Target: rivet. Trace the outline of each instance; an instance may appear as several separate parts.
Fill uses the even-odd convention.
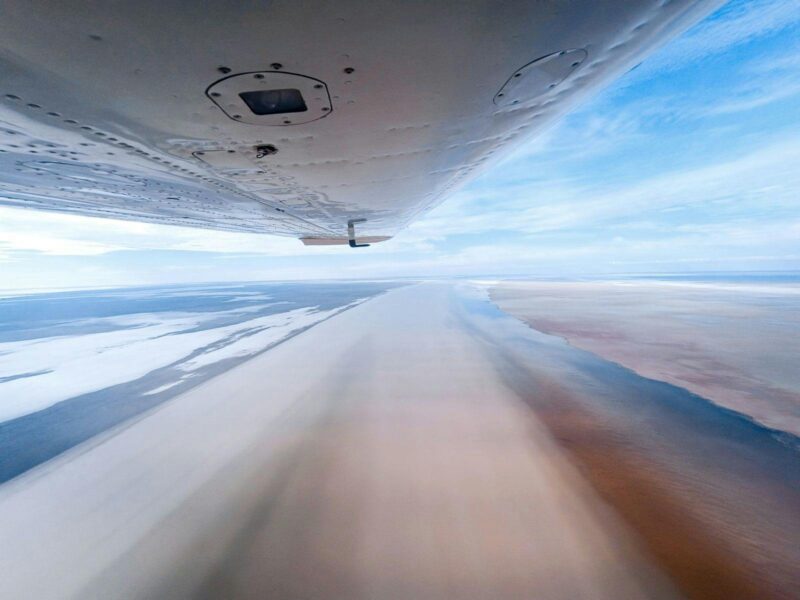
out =
[[[324,111],[328,111],[330,110],[329,107],[324,107],[320,110]]]
[[[226,74],[231,72],[231,69],[227,67],[223,66],[219,66],[221,67],[218,67],[218,71],[223,74]]]
[[[283,123],[286,124],[291,124],[291,121],[289,120],[284,120]]]
[[[347,67],[343,69],[344,73],[349,74],[353,73],[355,70],[355,69],[351,67]]]
[[[32,103],[28,103],[27,106],[31,108],[37,109],[41,108],[41,106],[37,104]]]
[[[236,114],[232,116],[234,117],[232,118],[237,119],[241,119],[241,115]]]
[[[213,97],[220,97],[221,95],[220,93],[216,92],[211,92],[210,96],[211,95]]]
[[[279,70],[283,68],[283,65],[280,63],[275,62],[277,63],[273,63],[270,65],[273,70]]]
[[[256,74],[254,76],[255,79],[263,79],[264,77],[264,75],[260,73]]]
[[[12,94],[6,94],[5,97],[6,98],[10,100],[17,100],[21,99],[17,96]]]
[[[91,39],[94,41],[102,41],[103,38],[99,35],[95,34],[90,34],[89,37]]]

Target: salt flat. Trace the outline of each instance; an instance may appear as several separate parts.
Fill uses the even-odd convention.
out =
[[[48,293],[0,299],[0,483],[13,478],[31,468],[198,385],[339,312],[397,285],[389,282],[309,283],[255,283],[221,285],[170,286]]]
[[[631,533],[599,499],[561,454],[551,437],[500,374],[490,346],[472,331],[474,325],[456,286],[428,284],[396,289],[327,320],[259,356],[42,465],[0,487],[0,597],[63,598],[547,598],[669,598],[675,595],[670,585],[641,554]]]

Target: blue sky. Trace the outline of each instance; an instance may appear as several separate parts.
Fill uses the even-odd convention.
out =
[[[175,228],[0,208],[0,289],[66,288],[203,281],[481,275],[585,275],[722,270],[783,270],[800,268],[800,13],[796,0],[733,1],[660,51],[579,110],[507,158],[389,242],[356,252],[348,248],[306,248],[294,239]]]

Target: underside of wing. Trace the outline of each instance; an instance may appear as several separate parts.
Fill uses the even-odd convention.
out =
[[[503,152],[536,134],[587,96],[640,61],[653,49],[719,5],[718,0],[673,0],[397,2],[234,1],[199,4],[185,0],[69,3],[50,0],[5,1],[0,28],[0,204],[4,205],[165,224],[293,236],[312,244],[349,243],[356,234],[364,243],[387,239],[447,196]]]

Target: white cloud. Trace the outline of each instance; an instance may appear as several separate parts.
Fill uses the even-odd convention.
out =
[[[465,191],[408,228],[408,237],[418,240],[440,240],[452,234],[475,234],[490,231],[529,233],[574,229],[586,226],[596,228],[610,221],[656,218],[659,211],[722,201],[747,204],[769,202],[771,212],[789,208],[797,208],[797,191],[800,187],[800,173],[796,166],[800,161],[800,138],[789,138],[729,160],[679,171],[668,172],[624,186],[607,187],[570,185],[567,181],[558,186],[549,181]]]
[[[703,21],[646,62],[637,74],[638,77],[649,76],[657,72],[677,69],[690,65],[696,61],[720,54],[734,47],[742,45],[758,38],[774,34],[800,23],[800,11],[796,0],[750,0],[729,3],[712,18]]]

